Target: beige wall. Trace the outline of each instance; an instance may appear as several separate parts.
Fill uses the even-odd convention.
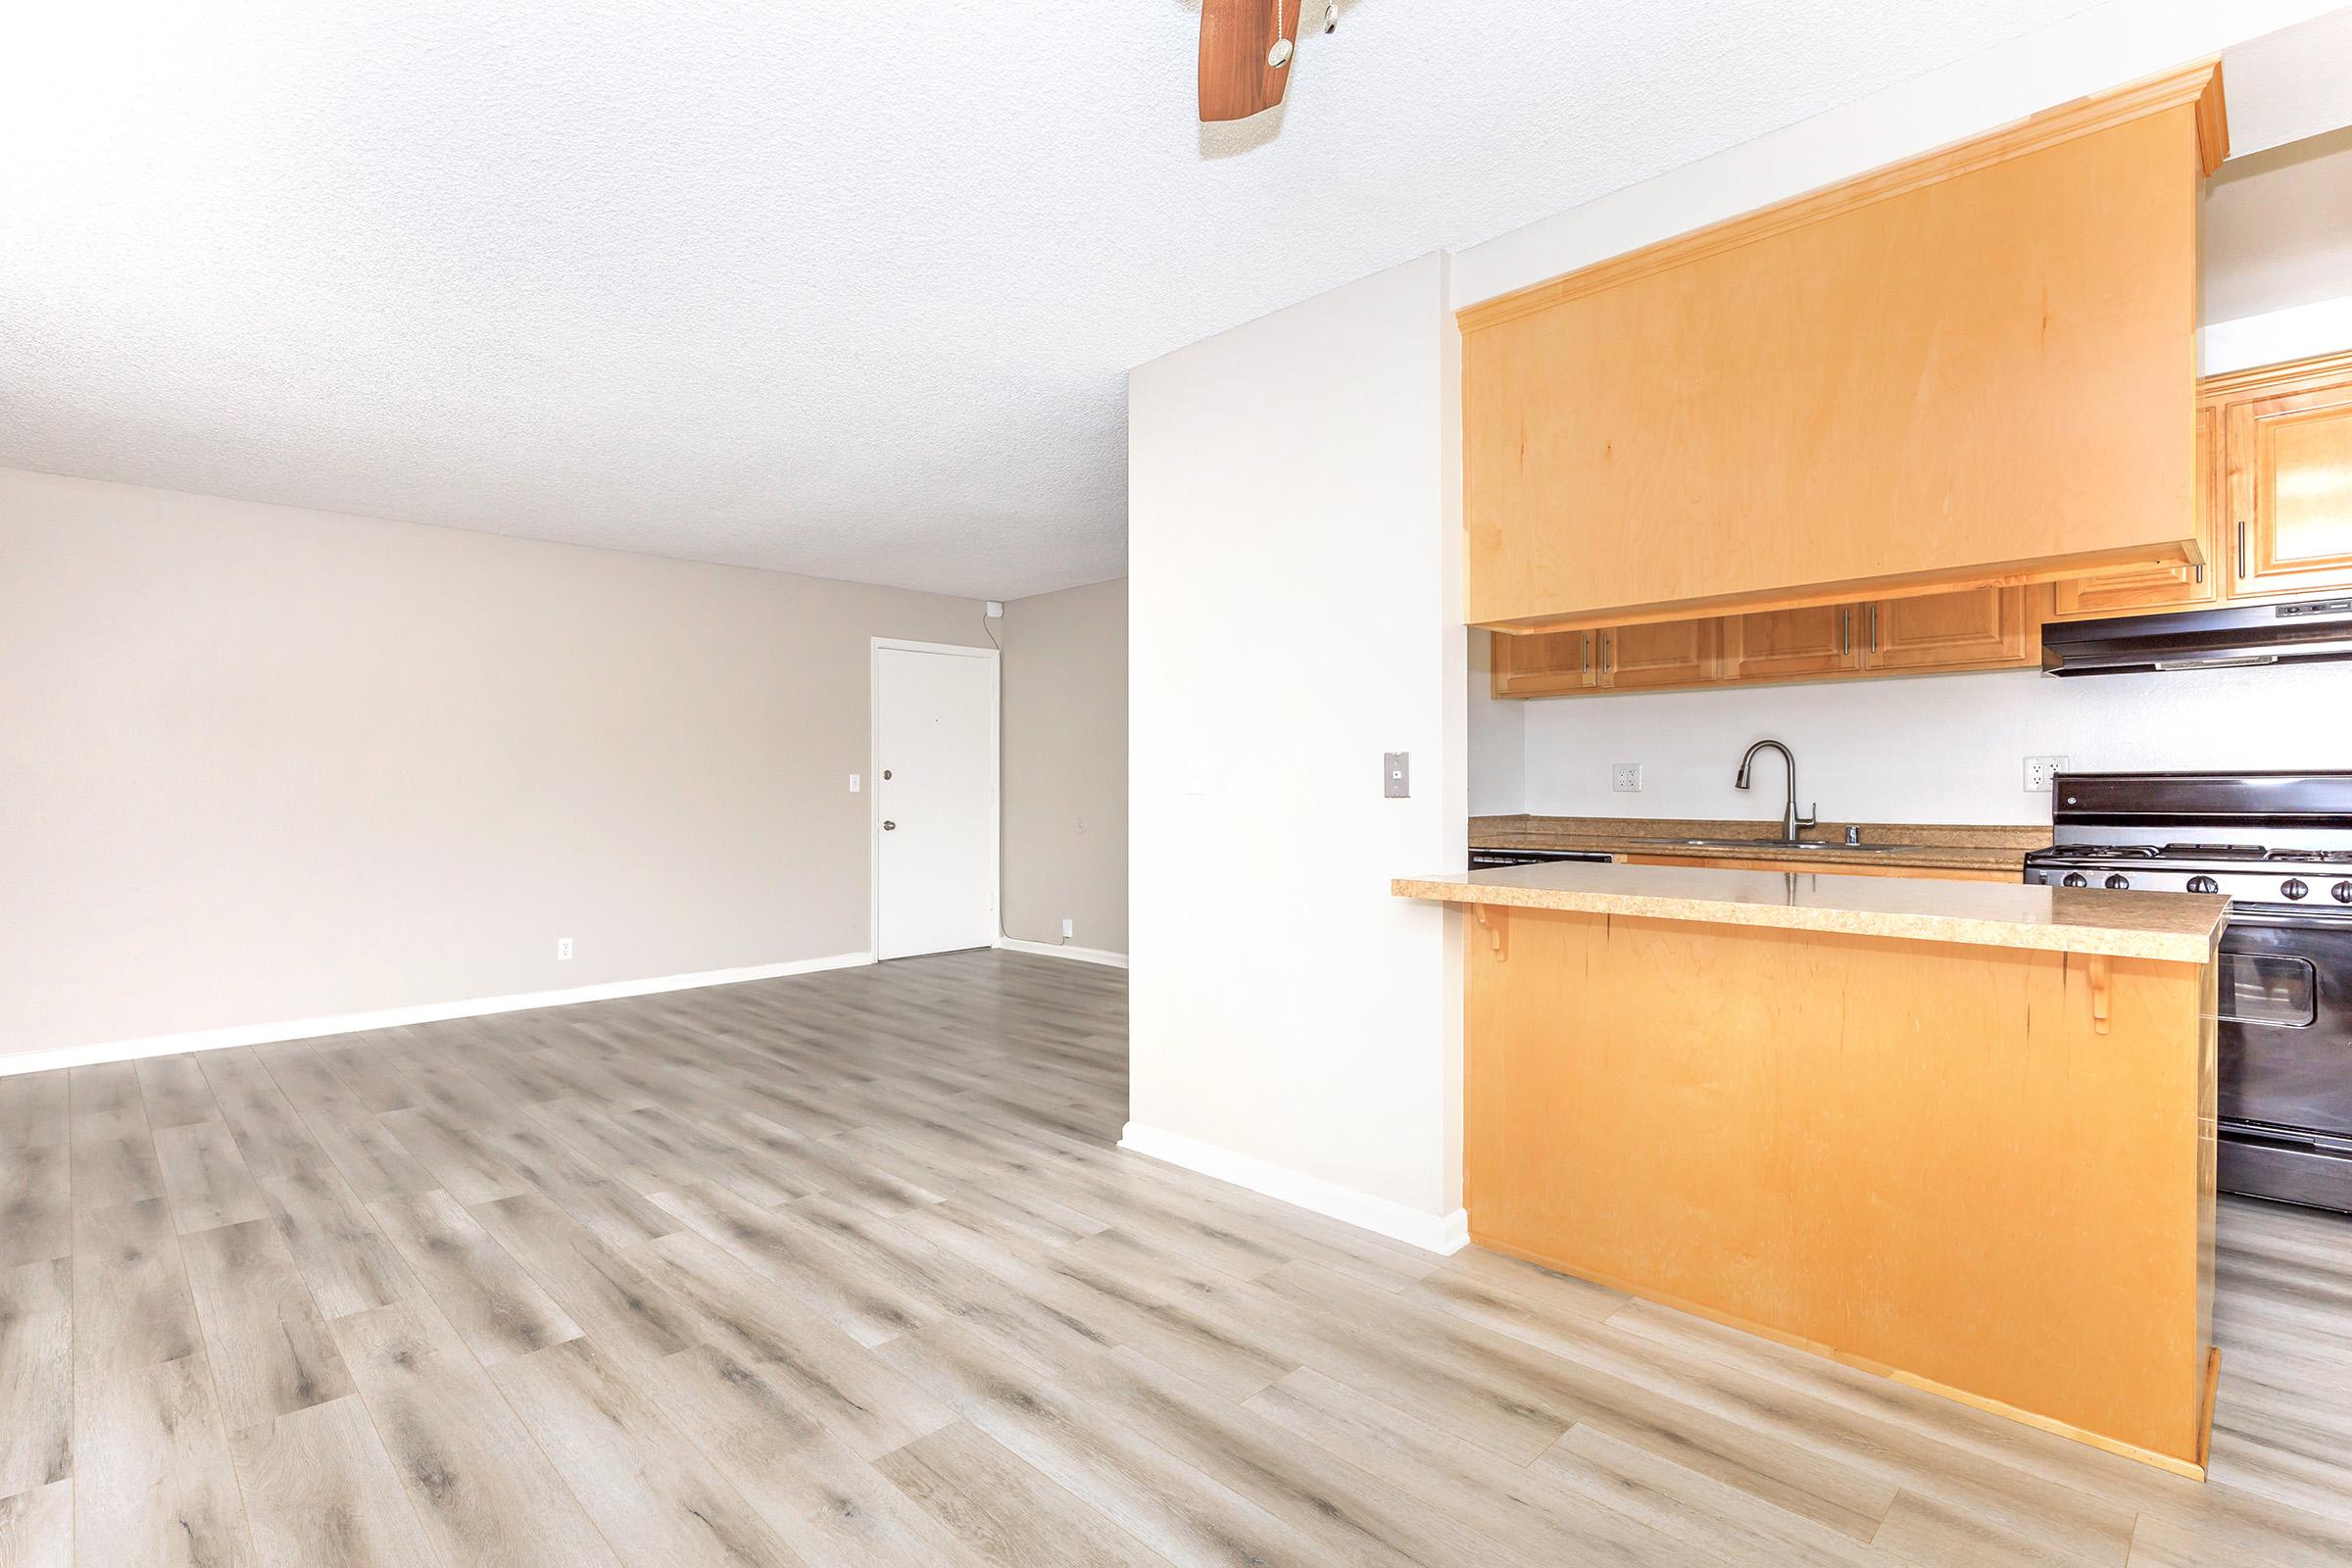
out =
[[[2200,234],[2201,316],[2205,321],[2230,321],[2352,295],[2352,127],[2231,160],[2203,187]]]
[[[1003,622],[1004,926],[1007,936],[1059,944],[1062,918],[1075,921],[1068,946],[1127,953],[1127,582],[1122,579],[1010,602]]]
[[[847,788],[867,765],[869,635],[982,643],[976,602],[0,469],[0,1054],[862,953],[868,947],[866,800]],[[575,960],[554,960],[559,935],[576,939]]]

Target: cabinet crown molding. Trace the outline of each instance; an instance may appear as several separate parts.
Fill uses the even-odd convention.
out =
[[[2014,122],[1877,170],[1467,307],[1455,313],[1460,331],[1468,334],[1645,274],[1662,271],[1835,216],[2162,112],[2194,105],[2197,168],[2209,176],[2228,156],[2228,132],[2220,59],[2212,58],[2048,109]]]

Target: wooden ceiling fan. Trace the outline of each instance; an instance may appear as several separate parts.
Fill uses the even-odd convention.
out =
[[[1273,107],[1283,100],[1295,46],[1301,0],[1201,0],[1199,69],[1200,119],[1204,122],[1240,120]],[[1326,32],[1336,21],[1337,5],[1322,0]]]

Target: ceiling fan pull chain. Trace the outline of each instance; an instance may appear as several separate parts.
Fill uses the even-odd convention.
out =
[[[1269,69],[1279,69],[1285,66],[1292,57],[1294,46],[1292,40],[1283,34],[1283,0],[1272,0],[1277,37],[1267,56]]]

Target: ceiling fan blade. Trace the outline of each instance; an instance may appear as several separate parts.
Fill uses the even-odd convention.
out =
[[[1270,67],[1267,59],[1279,36],[1296,42],[1300,0],[1201,0],[1199,69],[1200,119],[1205,122],[1241,120],[1281,103],[1291,63]],[[1280,26],[1277,30],[1276,7],[1280,7]]]

